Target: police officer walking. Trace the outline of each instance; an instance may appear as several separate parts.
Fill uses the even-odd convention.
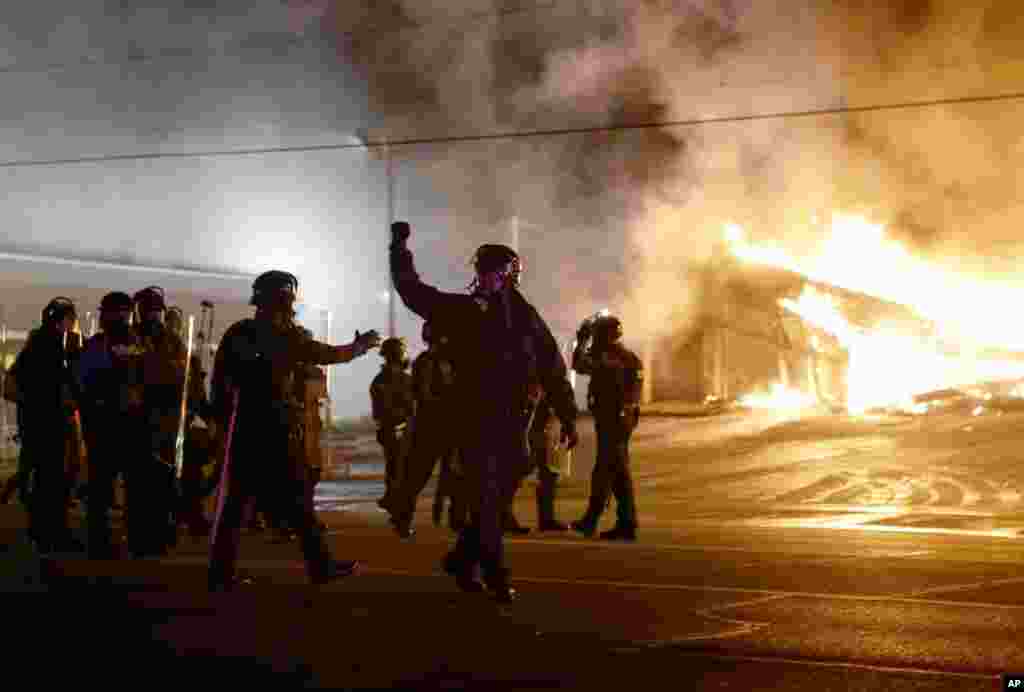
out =
[[[404,473],[405,459],[409,445],[409,426],[414,410],[414,403],[412,378],[407,371],[409,366],[406,345],[403,339],[391,337],[385,340],[380,347],[380,355],[385,360],[380,372],[372,381],[370,388],[372,415],[378,426],[377,439],[383,449],[385,457],[385,494],[378,502],[379,506],[391,512],[395,519],[396,513],[392,511]],[[411,526],[396,523],[396,528],[403,537],[412,536]]]
[[[568,530],[568,526],[556,519],[555,504],[560,471],[554,464],[552,444],[548,429],[558,422],[546,397],[539,404],[535,412],[529,435],[530,445],[529,463],[517,485],[516,492],[526,478],[536,469],[537,475],[536,497],[538,520],[538,530],[546,532],[563,532]],[[518,524],[515,520],[510,501],[506,514],[505,525],[507,531]]]
[[[133,298],[124,292],[112,292],[104,296],[99,307],[100,331],[86,342],[79,364],[77,380],[81,391],[82,424],[89,455],[88,505],[87,512],[89,556],[94,559],[108,559],[116,556],[112,544],[109,514],[114,502],[114,487],[117,476],[123,472],[127,493],[126,513],[129,551],[138,555],[145,555],[151,538],[140,518],[146,518],[146,477],[139,478],[140,460],[126,454],[126,450],[136,450],[146,431],[143,403],[142,368],[143,347],[139,335],[132,327]]]
[[[505,245],[481,245],[475,256],[476,277],[470,295],[445,293],[421,281],[415,269],[412,254],[406,245],[411,230],[406,222],[393,223],[390,262],[393,282],[405,305],[449,335],[455,369],[463,468],[466,478],[466,498],[471,508],[471,524],[460,532],[456,548],[444,558],[444,570],[455,577],[457,585],[466,592],[489,589],[497,600],[505,603],[515,598],[505,563],[501,517],[526,462],[528,424],[542,388],[549,393],[553,407],[563,424],[563,436],[571,447],[578,441],[575,429],[576,408],[564,361],[546,323],[517,289],[522,268],[518,255]],[[476,579],[477,566],[482,568],[484,585]]]
[[[333,561],[306,491],[305,467],[295,462],[302,458],[304,402],[295,397],[294,378],[298,363],[323,365],[350,362],[381,343],[375,330],[359,336],[349,345],[333,346],[312,340],[293,322],[298,279],[284,271],[269,271],[254,280],[251,303],[256,307],[255,316],[233,324],[222,337],[215,359],[212,381],[212,407],[218,430],[224,431],[231,444],[227,451],[226,496],[211,548],[209,583],[211,591],[230,590],[235,584],[235,568],[244,511],[254,501],[263,500],[290,525],[298,527],[308,576],[317,585],[352,573],[358,565],[354,561]]]
[[[412,387],[416,403],[411,444],[398,494],[392,505],[394,522],[399,535],[410,535],[417,498],[426,486],[439,460],[441,465],[434,506],[434,522],[439,525],[445,494],[450,498],[449,513],[449,526],[460,531],[465,523],[465,508],[457,488],[456,471],[453,467],[457,462],[457,439],[452,412],[458,404],[455,394],[455,371],[448,348],[448,338],[436,330],[429,321],[423,324],[422,337],[428,348],[415,359],[412,369]]]
[[[636,355],[621,344],[622,326],[618,318],[607,314],[586,320],[577,333],[577,346],[573,354],[573,369],[582,374],[591,376],[588,391],[588,406],[594,418],[597,440],[597,454],[592,476],[590,497],[587,510],[582,518],[572,523],[572,529],[590,538],[595,532],[602,514],[614,494],[618,518],[613,529],[600,533],[601,539],[635,541],[637,526],[635,493],[629,465],[629,440],[639,421],[643,374],[642,363]]]
[[[135,456],[129,463],[138,465],[136,476],[148,501],[139,508],[146,514],[136,518],[147,538],[138,555],[164,555],[176,542],[176,508],[178,497],[175,463],[176,441],[181,419],[185,382],[187,350],[182,338],[164,324],[166,309],[164,292],[160,287],[151,286],[136,292],[133,301],[138,319],[135,326],[143,351],[142,358],[143,410],[145,429]]]
[[[32,474],[32,492],[28,499],[29,534],[42,553],[74,547],[67,520],[67,512],[71,487],[68,471],[68,444],[74,440],[74,418],[77,407],[72,370],[81,348],[72,331],[76,318],[75,306],[69,298],[57,297],[42,310],[42,327],[33,331],[13,365],[22,412],[21,422],[22,454],[27,460]]]

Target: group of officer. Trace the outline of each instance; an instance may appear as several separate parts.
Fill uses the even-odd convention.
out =
[[[152,285],[131,296],[120,291],[104,295],[99,308],[100,331],[84,342],[77,328],[77,310],[72,300],[58,296],[42,310],[41,326],[31,332],[6,378],[5,397],[17,404],[21,452],[17,477],[20,495],[29,508],[29,535],[42,552],[82,548],[68,527],[69,500],[88,453],[87,516],[88,553],[95,558],[113,557],[109,512],[114,504],[116,478],[121,475],[126,483],[128,551],[138,557],[164,554],[174,545],[183,499],[176,487],[175,464],[185,382],[187,352],[178,322],[164,320],[168,311],[162,289]],[[190,411],[204,405],[201,389],[191,388]]]
[[[122,473],[126,482],[128,550],[135,556],[161,555],[174,545],[177,523],[184,521],[198,534],[206,531],[195,467],[175,478],[175,453],[183,406],[187,416],[202,415],[212,430],[211,448],[222,450],[220,494],[211,537],[209,589],[230,590],[239,580],[235,572],[241,528],[248,508],[255,505],[298,533],[310,580],[317,584],[354,573],[357,562],[332,558],[314,511],[307,457],[309,400],[302,392],[307,372],[317,366],[348,362],[379,346],[385,364],[369,389],[386,462],[386,493],[380,501],[400,536],[410,537],[416,501],[440,462],[440,477],[433,515],[439,525],[448,501],[448,522],[459,538],[441,564],[463,591],[490,593],[502,603],[515,599],[504,554],[503,533],[523,531],[511,511],[513,497],[527,475],[536,469],[539,529],[564,532],[553,511],[558,480],[547,441],[557,421],[559,442],[571,450],[577,443],[575,398],[564,359],[545,321],[519,290],[523,266],[517,254],[505,245],[481,245],[474,258],[475,277],[468,294],[442,292],[419,279],[407,242],[412,232],[407,222],[392,225],[390,268],[395,288],[408,309],[424,318],[423,337],[429,348],[417,358],[410,373],[405,343],[370,331],[339,347],[319,342],[294,321],[298,279],[282,270],[263,273],[253,284],[254,317],[233,324],[222,337],[215,358],[208,403],[199,373],[187,361],[179,313],[168,312],[161,289],[151,286],[133,296],[110,292],[100,304],[100,332],[81,345],[74,329],[76,309],[68,299],[53,300],[12,368],[19,407],[24,410],[23,445],[34,475],[30,509],[32,538],[45,550],[69,545],[67,444],[80,424],[88,454],[88,553],[98,557],[112,557],[109,517],[115,477]],[[598,448],[587,512],[570,528],[591,537],[613,494],[617,503],[617,524],[601,538],[635,541],[637,524],[627,445],[638,420],[643,373],[639,359],[621,344],[622,324],[612,316],[587,320],[578,333],[572,368],[590,376],[589,407],[595,418]]]

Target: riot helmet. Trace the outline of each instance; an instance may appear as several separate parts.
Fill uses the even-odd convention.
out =
[[[57,324],[70,317],[73,320],[77,318],[77,313],[75,305],[71,299],[64,296],[58,296],[49,302],[42,310],[41,315],[43,325],[46,326]]]
[[[623,337],[623,330],[621,322],[617,317],[610,315],[602,315],[595,319],[593,324],[594,344],[600,346],[607,346],[618,342]]]
[[[397,363],[403,366],[407,363],[407,348],[404,338],[392,337],[384,340],[379,349],[380,355],[384,358],[386,363]]]
[[[133,300],[139,321],[144,323],[149,322],[162,322],[166,310],[165,293],[161,287],[157,286],[149,286],[135,293]]]
[[[133,304],[132,298],[126,293],[117,291],[106,294],[101,301],[99,308],[99,318],[101,329],[108,333],[123,333],[127,331],[131,323]]]
[[[278,270],[272,270],[259,275],[253,283],[253,294],[249,303],[259,308],[286,307],[290,309],[297,297],[298,285],[297,279],[293,274]]]
[[[168,330],[180,337],[184,338],[185,321],[183,311],[178,306],[170,306],[166,311],[164,323]]]
[[[483,244],[477,250],[473,259],[473,265],[477,276],[470,288],[481,289],[485,292],[491,293],[500,291],[507,285],[517,289],[520,284],[523,264],[517,253],[511,248],[505,245],[497,244]]]

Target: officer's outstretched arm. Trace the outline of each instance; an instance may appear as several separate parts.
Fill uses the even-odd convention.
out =
[[[348,344],[335,346],[311,340],[307,341],[301,348],[303,352],[301,360],[318,365],[328,365],[349,362],[365,354],[374,348],[379,346],[381,342],[380,335],[374,330],[360,334],[357,330],[354,341]]]

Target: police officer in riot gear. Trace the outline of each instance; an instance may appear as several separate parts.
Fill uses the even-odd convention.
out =
[[[138,465],[136,480],[142,484],[148,500],[141,508],[145,515],[134,518],[144,527],[145,543],[137,553],[141,555],[163,555],[176,541],[176,506],[178,499],[175,475],[175,446],[182,413],[181,404],[184,393],[187,350],[182,338],[165,324],[166,303],[163,288],[151,286],[138,291],[133,297],[136,319],[135,325],[142,347],[143,410],[145,429],[137,450],[137,456],[127,462]]]
[[[42,326],[33,331],[12,367],[17,380],[21,419],[22,451],[32,476],[32,492],[28,499],[29,534],[41,552],[46,552],[75,547],[68,525],[67,512],[72,480],[68,472],[69,443],[74,441],[75,414],[77,407],[72,371],[81,349],[73,329],[76,319],[75,305],[69,298],[57,297],[42,310]]]
[[[548,532],[563,532],[568,530],[568,525],[557,520],[555,512],[555,503],[560,472],[554,465],[553,451],[548,433],[548,427],[558,423],[549,402],[544,397],[537,407],[529,432],[530,448],[529,463],[520,479],[516,489],[517,493],[523,481],[536,469],[537,475],[536,497],[538,518],[538,530]],[[506,516],[512,516],[511,501]],[[506,531],[508,531],[508,521],[506,517]]]
[[[444,496],[450,497],[449,514],[449,526],[460,531],[466,522],[465,507],[458,490],[457,470],[453,468],[457,463],[457,440],[452,413],[458,402],[454,395],[455,373],[448,347],[448,337],[436,331],[429,321],[423,324],[422,337],[429,348],[417,357],[413,365],[412,386],[416,404],[411,446],[407,457],[398,499],[394,503],[394,520],[400,534],[409,533],[418,495],[424,490],[439,460],[441,465],[434,503],[434,523],[439,526],[443,510]]]
[[[306,490],[306,470],[295,461],[302,458],[304,403],[295,397],[294,377],[298,363],[323,365],[348,362],[381,343],[376,331],[367,332],[350,344],[334,346],[312,340],[293,322],[298,280],[286,271],[271,271],[260,275],[254,282],[251,302],[256,308],[255,316],[233,324],[224,334],[216,354],[212,378],[212,407],[218,430],[223,430],[232,443],[227,451],[226,496],[211,548],[209,587],[215,591],[231,589],[236,584],[235,571],[241,527],[246,507],[254,500],[263,500],[290,525],[297,527],[310,581],[320,584],[355,572],[357,562],[333,560]]]
[[[410,537],[414,531],[408,521],[399,521],[394,511],[394,504],[404,472],[405,459],[409,444],[409,426],[414,410],[412,379],[407,370],[409,366],[406,345],[403,339],[391,337],[381,343],[380,354],[384,361],[381,370],[371,383],[370,390],[373,417],[378,426],[377,439],[384,451],[385,461],[386,491],[377,504],[392,513],[396,529],[402,537]]]
[[[142,358],[144,351],[139,334],[132,327],[133,300],[124,292],[112,292],[104,296],[99,307],[99,323],[101,331],[87,341],[79,362],[77,379],[81,392],[82,423],[89,454],[88,508],[87,513],[89,556],[97,560],[116,557],[112,544],[109,514],[114,502],[115,479],[123,472],[127,493],[126,513],[129,549],[133,554],[144,555],[152,538],[141,518],[146,518],[147,480],[137,459],[125,454],[126,449],[137,449],[146,432],[143,403]]]
[[[526,461],[528,424],[542,388],[549,393],[553,407],[563,424],[563,435],[571,447],[578,440],[575,429],[576,408],[564,361],[556,343],[542,318],[517,289],[523,267],[515,251],[503,245],[481,245],[474,258],[475,277],[470,295],[445,293],[421,281],[406,243],[411,231],[407,222],[393,223],[390,259],[393,283],[406,306],[444,331],[449,337],[455,371],[463,471],[466,475],[466,499],[471,508],[471,524],[461,531],[455,550],[447,555],[442,566],[464,591],[490,590],[497,600],[507,603],[517,595],[510,585],[503,549],[502,514]],[[476,566],[482,568],[484,584],[476,580]]]
[[[594,417],[597,440],[597,457],[592,475],[590,499],[584,516],[571,524],[574,530],[590,538],[596,530],[601,516],[613,494],[616,500],[617,518],[614,528],[599,534],[602,539],[632,541],[636,539],[637,522],[635,494],[629,464],[629,440],[639,421],[643,371],[642,363],[636,355],[620,343],[623,334],[621,320],[611,315],[598,315],[584,322],[577,335],[577,345],[573,355],[573,370],[590,377],[588,392],[588,406]]]

